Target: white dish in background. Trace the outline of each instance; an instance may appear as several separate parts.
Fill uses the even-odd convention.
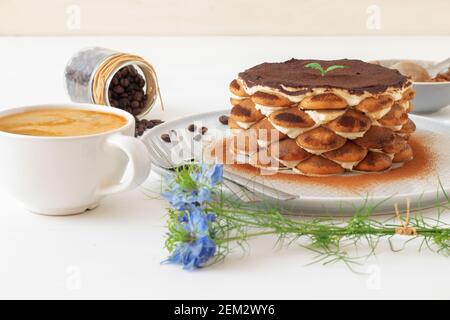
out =
[[[282,202],[265,197],[263,203],[273,202],[289,214],[341,215],[348,215],[354,212],[354,208],[360,207],[367,203],[371,205],[379,204],[374,213],[381,214],[392,213],[396,202],[403,207],[407,199],[411,200],[413,210],[431,207],[437,203],[446,201],[445,195],[440,191],[439,178],[446,192],[450,192],[450,162],[446,161],[450,158],[450,148],[444,148],[450,136],[450,126],[438,121],[419,116],[411,115],[411,119],[417,124],[416,136],[425,137],[430,144],[429,148],[435,155],[436,171],[431,171],[426,175],[419,177],[403,178],[396,180],[369,185],[360,191],[351,191],[344,188],[308,185],[303,185],[288,181],[269,179],[259,176],[252,178],[269,186],[299,196],[295,199]],[[218,120],[220,115],[227,114],[229,110],[218,111],[195,115],[164,123],[148,131],[142,138],[145,144],[147,139],[159,138],[163,134],[175,129],[185,130],[192,123],[200,124],[209,128],[205,140],[206,142],[216,128],[218,134],[224,136],[227,126],[221,124]],[[152,169],[159,173],[165,172],[154,165]],[[201,140],[196,147],[198,151]],[[236,172],[244,176],[243,172]]]
[[[450,105],[450,82],[414,82],[413,86],[416,91],[416,97],[413,101],[414,108],[413,113],[428,113],[435,112],[449,105]],[[383,60],[375,60],[384,67],[390,67],[395,64],[402,61],[413,61],[426,69],[434,65],[439,62],[424,60],[398,59],[387,59]]]

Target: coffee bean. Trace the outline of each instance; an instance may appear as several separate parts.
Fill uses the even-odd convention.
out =
[[[115,107],[116,108],[120,107],[119,106],[119,104],[117,100],[111,100],[110,98],[110,102],[111,106]]]
[[[191,124],[188,126],[188,130],[191,132],[193,132],[198,128],[194,125],[196,124]]]
[[[134,115],[140,115],[147,107],[147,101],[145,92],[143,88],[145,85],[145,80],[142,75],[138,72],[134,66],[128,66],[119,70],[113,77],[109,88],[108,89],[108,96],[110,105],[114,107],[122,109]]]
[[[129,106],[129,100],[127,98],[123,98],[119,100],[119,104],[120,108],[125,109]]]
[[[208,129],[207,127],[203,126],[201,129],[201,134],[203,135],[207,133]]]
[[[219,117],[219,122],[223,124],[224,125],[228,125],[229,117],[227,115],[223,115]]]
[[[168,143],[172,142],[171,141],[171,139],[169,135],[169,134],[162,134],[161,137],[162,140]]]
[[[133,100],[131,103],[131,107],[134,108],[139,108],[140,106],[140,105],[139,101]]]
[[[139,102],[142,101],[144,95],[142,94],[144,93],[137,91],[139,92],[135,92],[133,96],[133,99]]]
[[[120,81],[121,86],[124,87],[128,87],[129,83],[128,79],[124,78],[123,77]]]
[[[125,91],[124,88],[119,85],[118,85],[116,86],[115,86],[113,90],[115,90],[113,91],[119,94],[121,94]]]
[[[143,135],[147,129],[150,129],[159,124],[163,122],[161,120],[155,120],[157,121],[161,121],[160,123],[154,123],[153,120],[142,119],[142,120],[137,119],[135,115],[136,128],[135,132],[135,136],[138,137]]]

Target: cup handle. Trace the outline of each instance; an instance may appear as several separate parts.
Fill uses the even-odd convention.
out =
[[[123,192],[134,189],[146,180],[150,172],[151,164],[147,149],[142,141],[132,137],[120,134],[116,134],[108,137],[107,136],[106,143],[122,150],[127,156],[129,160],[128,165],[130,169],[130,175],[126,180],[114,185],[99,189],[97,192],[99,196],[104,196]]]

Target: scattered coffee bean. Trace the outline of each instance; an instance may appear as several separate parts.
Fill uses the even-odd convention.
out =
[[[208,129],[207,127],[203,126],[201,129],[201,134],[203,135],[207,133]]]
[[[188,126],[188,130],[191,132],[194,132],[197,128],[195,124],[191,124]]]
[[[146,129],[140,128],[136,128],[135,135],[137,137],[142,136],[144,134],[145,130]]]
[[[164,142],[170,143],[171,142],[171,138],[170,138],[169,134],[163,134],[162,133],[161,138]]]
[[[228,125],[228,123],[229,117],[227,115],[223,115],[219,117],[219,122],[223,124],[224,125]]]
[[[159,119],[152,119],[154,120],[149,120],[155,124],[153,125],[158,125],[163,123],[165,122]]]
[[[149,120],[145,119],[139,120],[137,118],[135,119],[136,125],[135,136],[137,137],[142,136],[145,132],[145,131],[154,127],[158,125],[163,123],[163,121],[158,119],[153,120]]]

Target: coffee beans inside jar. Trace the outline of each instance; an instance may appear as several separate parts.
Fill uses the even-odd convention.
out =
[[[145,85],[145,81],[134,66],[126,66],[118,71],[111,80],[108,91],[108,99],[111,106],[124,110],[136,116],[140,115],[145,108],[147,103],[148,97],[144,89]]]
[[[136,123],[135,136],[142,136],[147,129],[150,129],[164,122],[158,119],[149,120],[145,119],[138,119],[137,116],[140,115],[145,108],[147,103],[148,97],[145,90],[146,81],[134,66],[130,65],[122,68],[112,77],[108,90],[108,101],[111,106],[128,112],[135,116]]]
[[[152,65],[140,57],[103,48],[93,47],[80,50],[71,58],[66,67],[65,72],[66,87],[71,100],[75,102],[99,104],[119,108],[134,115],[136,119],[136,135],[142,135],[144,131],[163,122],[159,120],[147,120],[143,119],[146,114],[154,105],[158,96],[162,104],[156,73]]]

